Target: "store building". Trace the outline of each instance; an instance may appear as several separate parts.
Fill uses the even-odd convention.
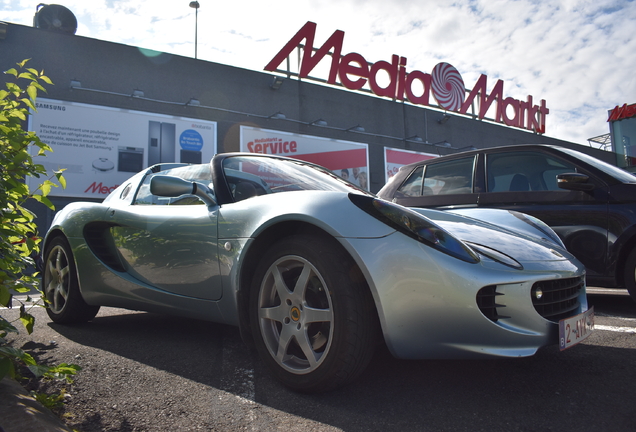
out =
[[[609,112],[608,120],[612,145],[612,151],[618,155],[618,166],[622,167],[632,172],[636,171],[636,104],[629,105],[625,104],[621,107],[617,106]]]
[[[518,101],[506,95],[503,81],[489,83],[484,75],[475,83],[466,83],[452,66],[442,62],[429,73],[409,70],[403,56],[368,64],[361,54],[339,52],[345,33],[337,31],[325,42],[313,44],[312,24],[308,23],[278,52],[273,52],[269,65],[255,65],[261,72],[78,36],[65,32],[0,22],[0,67],[5,70],[28,58],[28,66],[45,72],[55,84],[38,96],[38,111],[30,119],[29,127],[55,150],[41,162],[49,169],[64,168],[69,188],[52,191],[52,201],[58,207],[75,200],[99,200],[133,173],[157,162],[205,162],[218,152],[248,151],[280,154],[319,163],[338,173],[348,171],[351,180],[362,182],[353,172],[367,174],[362,186],[373,192],[378,191],[397,167],[414,160],[454,153],[465,149],[529,143],[543,143],[579,149],[611,163],[617,163],[615,154],[548,137],[550,125],[546,102],[534,97]],[[288,58],[297,56],[299,51],[305,56],[298,71],[290,70]],[[311,65],[321,59],[327,66],[327,76],[317,76]],[[41,225],[48,226],[52,215],[45,213]]]

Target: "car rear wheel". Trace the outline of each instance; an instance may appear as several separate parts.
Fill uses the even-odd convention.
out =
[[[287,386],[297,391],[310,392],[326,391],[347,384],[357,377],[369,363],[375,347],[375,312],[372,298],[366,284],[352,259],[336,244],[318,237],[301,235],[284,239],[270,248],[258,266],[253,281],[250,299],[250,317],[256,347],[261,357],[276,378]]]
[[[43,279],[44,293],[47,300],[47,312],[52,321],[59,323],[77,323],[91,321],[99,311],[99,306],[91,306],[85,302],[80,293],[76,270],[71,249],[67,241],[63,237],[57,236],[48,245],[45,252]]]
[[[636,248],[630,254],[627,259],[624,272],[624,280],[625,286],[633,299],[636,301]]]

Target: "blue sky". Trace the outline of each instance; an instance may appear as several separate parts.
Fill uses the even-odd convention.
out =
[[[257,0],[233,1],[199,0],[198,25],[198,59],[260,71],[296,32],[309,20],[318,24],[315,45],[320,45],[337,29],[345,32],[343,53],[358,52],[370,62],[389,61],[394,53],[408,58],[408,69],[429,72],[438,62],[449,62],[460,72],[467,88],[472,88],[481,74],[488,75],[488,90],[499,79],[504,79],[504,95],[523,100],[530,94],[537,101],[545,99],[550,112],[547,118],[546,135],[587,145],[587,138],[608,133],[607,111],[618,105],[636,103],[636,39],[634,33],[636,18],[636,2],[629,0],[458,0],[451,2],[424,0],[279,0],[272,2]],[[189,0],[60,0],[79,20],[77,35],[193,57],[195,12],[189,5]],[[38,1],[0,0],[0,20],[31,26]]]

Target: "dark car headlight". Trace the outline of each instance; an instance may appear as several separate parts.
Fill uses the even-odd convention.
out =
[[[479,256],[472,249],[427,218],[411,210],[393,203],[368,196],[353,194],[349,194],[349,198],[356,206],[382,222],[404,234],[418,241],[456,258],[471,263],[479,263]]]

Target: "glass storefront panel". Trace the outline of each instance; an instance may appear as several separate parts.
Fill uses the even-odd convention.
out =
[[[636,117],[614,121],[612,122],[611,127],[612,139],[614,147],[614,151],[619,155],[617,163],[619,167],[627,168],[631,171],[636,171]]]

